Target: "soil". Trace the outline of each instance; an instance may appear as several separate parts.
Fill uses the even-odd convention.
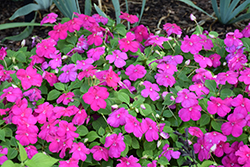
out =
[[[180,26],[183,31],[182,38],[186,35],[191,35],[194,30],[195,26],[196,26],[194,22],[190,20],[190,13],[194,14],[199,22],[205,30],[218,32],[221,38],[225,37],[226,33],[232,32],[236,29],[242,30],[248,24],[249,20],[245,20],[233,25],[224,25],[212,19],[205,14],[189,6],[184,3],[177,0],[147,0],[144,12],[140,23],[148,27],[151,32],[156,33],[154,32],[164,33],[162,28],[165,23],[175,23]],[[13,21],[9,21],[9,19],[14,12],[18,9],[23,6],[23,0],[0,0],[0,24],[8,23],[13,22],[24,22],[24,17],[17,18]],[[4,30],[0,30],[0,42],[0,47],[6,47],[13,50],[18,50],[21,46],[20,47],[21,41],[16,41],[6,40],[3,42],[1,42],[5,37],[16,35],[23,31],[26,27],[20,27],[16,28],[8,29]],[[102,10],[109,16],[113,19],[115,19],[115,14],[113,6],[111,0],[101,0],[101,4],[98,3],[98,0],[92,0],[92,4],[101,5]],[[50,27],[41,27],[37,26],[39,27],[35,27],[32,33],[26,40],[26,45],[31,47],[32,36],[36,35],[42,38],[46,38],[48,33],[52,28]],[[135,15],[140,13],[141,9],[142,0],[128,0],[129,14],[133,14]],[[209,0],[192,0],[193,3],[200,7],[208,13],[213,15],[213,11],[211,3]],[[58,14],[61,19],[63,16],[57,8],[52,6],[50,11],[39,11],[38,17],[36,18],[36,22],[39,23],[45,15],[51,12],[54,12]],[[124,0],[120,0],[121,11],[126,12],[126,7]],[[84,12],[84,6],[85,0],[79,0],[80,8],[83,14]],[[94,7],[92,7],[92,14],[96,13]]]

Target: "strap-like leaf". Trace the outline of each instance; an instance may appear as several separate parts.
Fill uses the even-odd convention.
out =
[[[250,13],[245,13],[247,14],[243,14],[238,17],[237,18],[232,20],[232,21],[229,22],[229,24],[234,24],[232,23],[238,22],[243,20],[248,19],[250,18]]]
[[[91,8],[92,10],[91,0],[85,0],[85,12],[84,10],[85,14],[86,15],[91,15]]]
[[[226,21],[227,15],[226,15],[229,8],[229,5],[231,0],[220,0],[220,10],[222,24],[223,23],[227,22]]]
[[[247,0],[240,5],[228,16],[231,16],[227,19],[230,20],[231,20],[235,17],[242,11],[245,9],[250,2],[250,0]]]
[[[19,27],[34,26],[40,26],[42,25],[39,23],[33,23],[29,22],[31,23],[25,22],[14,22],[16,23],[11,23],[1,24],[0,26],[0,30],[6,29]],[[43,24],[42,26],[53,26],[55,25],[49,24]]]
[[[142,16],[143,15],[146,3],[146,0],[142,0],[142,6],[139,20],[138,25],[140,23]]]
[[[24,31],[17,35],[13,36],[6,37],[1,41],[4,42],[6,40],[20,41],[28,37],[32,32],[34,27],[33,26],[30,26],[26,27]]]
[[[35,0],[42,8],[42,10],[47,10],[52,4],[52,0]]]
[[[238,4],[240,1],[241,0],[232,0],[234,1],[230,4],[227,14],[228,18],[229,16]]]
[[[121,19],[120,19],[119,15],[120,17],[121,12],[120,11],[120,7],[119,0],[112,0],[113,5],[115,10],[116,19],[116,23],[119,24]]]
[[[98,14],[104,17],[108,18],[108,16],[95,4],[94,3],[94,8],[95,8]]]
[[[42,7],[37,4],[33,3],[32,3],[30,4],[29,4],[18,9],[9,19],[9,20],[13,20],[18,17],[26,15],[32,12],[33,11],[40,10],[41,8]]]
[[[217,16],[218,20],[221,20],[221,18],[218,8],[217,0],[211,0],[212,4],[212,7],[214,11],[216,16]]]

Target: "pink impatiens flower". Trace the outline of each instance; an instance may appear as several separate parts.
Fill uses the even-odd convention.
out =
[[[125,60],[128,59],[127,54],[124,52],[122,52],[118,50],[114,50],[112,53],[112,55],[108,55],[106,56],[106,60],[109,60],[109,63],[113,63],[114,61],[114,63],[117,68],[121,68],[126,65],[126,64]]]
[[[228,114],[231,110],[230,107],[228,107],[225,103],[225,101],[224,101],[218,97],[218,98],[212,96],[211,95],[210,100],[212,100],[207,102],[208,106],[207,109],[210,114],[214,114],[216,113],[221,117],[223,117],[227,115],[227,112]]]
[[[250,68],[247,68],[245,69],[241,71],[240,70],[240,75],[239,80],[240,82],[244,82],[247,86],[248,85],[250,84]]]
[[[99,60],[101,55],[103,55],[105,52],[105,47],[103,46],[104,47],[99,47],[90,49],[87,53],[87,57],[90,58],[91,58],[95,61]]]
[[[0,60],[4,60],[5,56],[7,55],[6,48],[2,47],[0,50]]]
[[[143,78],[147,72],[145,69],[145,67],[141,65],[137,64],[136,65],[135,67],[132,63],[131,65],[129,65],[126,69],[125,74],[130,77],[128,78],[132,81],[135,81],[140,78]]]
[[[102,40],[103,35],[102,31],[98,32],[94,32],[86,38],[89,40],[87,40],[87,44],[90,45],[95,44],[93,45],[98,46],[102,44],[103,42],[103,38]]]
[[[204,57],[198,54],[195,54],[194,57],[195,62],[199,63],[199,66],[202,68],[206,68],[207,66],[211,67],[212,65],[212,60],[211,62],[210,58]]]
[[[203,136],[204,135],[202,131],[201,132],[200,128],[196,127],[190,127],[189,126],[188,131],[192,136],[195,136],[199,138]]]
[[[72,155],[72,159],[73,158],[77,160],[80,160],[85,161],[87,157],[87,156],[85,155],[90,153],[90,151],[83,143],[79,142],[80,143],[73,143],[72,147],[69,153],[73,153]]]
[[[244,145],[240,147],[239,150],[235,152],[235,155],[240,157],[238,159],[239,164],[243,164],[242,165],[248,162],[249,164],[250,160],[250,148],[246,145]]]
[[[143,85],[145,86],[145,89],[141,91],[141,95],[146,98],[147,97],[149,96],[153,101],[158,100],[160,97],[158,93],[156,92],[160,91],[160,90],[157,84],[152,84],[152,83],[148,81],[144,81]]]
[[[135,51],[136,53],[139,47],[139,43],[138,41],[134,41],[135,37],[135,34],[134,34],[130,32],[129,31],[126,35],[126,37],[121,39],[117,42],[119,42],[119,47],[121,51],[126,52],[130,50],[130,51],[135,53]]]
[[[132,24],[133,24],[139,21],[138,17],[135,15],[130,15],[127,13],[123,13],[122,11],[120,16],[118,16],[122,19],[125,19],[126,20]]]
[[[59,167],[79,167],[78,162],[79,161],[73,158],[68,159],[70,160],[64,161],[59,161]]]
[[[139,42],[142,42],[144,38],[146,40],[149,36],[148,30],[144,25],[140,25],[138,26],[137,26],[131,29],[131,31],[134,31],[136,40]]]
[[[59,103],[63,102],[64,105],[69,105],[67,104],[74,101],[73,97],[75,96],[73,92],[69,92],[67,93],[63,93],[56,101],[58,105]]]
[[[186,53],[190,52],[191,54],[195,54],[199,53],[200,50],[202,50],[202,44],[200,42],[200,37],[198,35],[194,34],[189,38],[188,36],[184,37],[184,41],[182,41],[181,48],[182,51]]]
[[[185,108],[187,108],[195,105],[198,104],[197,96],[193,93],[191,92],[187,89],[182,89],[184,90],[179,91],[177,94],[176,100],[175,98],[176,103],[181,103],[181,105]]]
[[[119,158],[118,161],[122,162],[116,165],[118,166],[115,167],[140,167],[142,166],[138,163],[136,163],[140,160],[136,158],[132,155],[131,154],[128,158],[124,157],[123,156],[120,160]]]
[[[195,121],[198,121],[199,120],[201,116],[201,112],[202,108],[197,104],[192,106],[191,106],[187,108],[184,108],[180,109],[178,113],[180,118],[181,118],[182,121],[186,122],[190,120],[191,119]]]
[[[217,79],[220,84],[224,85],[226,84],[226,80],[229,84],[233,84],[233,85],[238,83],[238,78],[237,80],[238,74],[236,72],[232,71],[228,71],[226,72],[222,72],[217,75]]]
[[[109,95],[108,90],[107,92],[107,88],[103,87],[95,86],[91,87],[90,87],[87,93],[84,94],[83,97],[82,97],[85,103],[90,104],[90,106],[92,110],[97,111],[101,108],[105,109],[106,108],[106,104],[105,99],[107,99]]]
[[[222,57],[220,55],[215,53],[215,54],[210,55],[209,57],[212,62],[212,66],[215,68],[221,65],[220,58]]]
[[[42,19],[41,24],[42,25],[46,23],[51,23],[51,24],[55,22],[56,22],[56,17],[57,19],[58,15],[54,13],[50,13]]]
[[[193,145],[194,149],[194,153],[197,154],[198,152],[198,159],[201,161],[203,161],[205,158],[206,160],[210,158],[211,154],[210,156],[210,149],[213,145],[213,144],[205,140],[205,138],[204,137],[206,136],[204,136],[202,137],[197,139],[197,143],[196,143]]]
[[[103,159],[106,161],[108,161],[109,156],[108,151],[106,148],[99,146],[98,147],[97,145],[93,147],[90,151],[92,154],[93,152],[93,158],[97,161],[101,161]]]
[[[128,111],[124,108],[120,108],[116,110],[110,114],[107,120],[107,122],[110,126],[115,127],[119,127],[121,125],[125,125],[126,123],[126,118],[128,114]]]
[[[162,48],[164,47],[162,46],[164,42],[168,41],[169,39],[165,37],[160,37],[162,36],[155,35],[151,33],[148,38],[145,42],[145,46],[150,46],[148,45],[154,46],[158,45],[159,46]]]
[[[174,149],[169,147],[168,143],[167,145],[166,143],[163,148],[163,152],[161,153],[160,157],[163,156],[165,156],[168,160],[169,161],[172,159],[170,158],[178,159],[179,158],[181,153],[178,151],[174,151]]]
[[[8,88],[3,90],[4,93],[0,96],[0,100],[1,99],[7,98],[5,99],[10,102],[14,102],[18,99],[20,98],[20,100],[23,96],[21,89],[17,87],[17,88],[12,87],[8,87]]]
[[[240,30],[236,29],[234,32],[230,32],[226,34],[226,38],[224,40],[225,45],[228,47],[233,47],[231,46],[239,47],[243,46],[243,42],[238,38],[242,38],[243,36],[243,34],[238,31]]]
[[[109,136],[108,135],[105,139],[105,144],[103,145],[107,148],[110,147],[109,150],[109,156],[112,158],[119,158],[121,154],[121,152],[123,152],[125,150],[126,146],[124,140],[123,142],[124,138],[122,135],[122,133],[117,134],[113,134]]]
[[[8,148],[3,148],[1,145],[0,148],[0,154],[2,154],[2,156],[0,158],[0,165],[2,165],[5,161],[9,160],[8,159],[6,155],[8,154]]]
[[[28,96],[30,101],[37,101],[42,98],[41,93],[41,91],[37,88],[33,88],[23,93],[24,96]]]
[[[67,23],[61,24],[62,23],[58,23],[58,25],[54,25],[53,29],[55,29],[50,31],[49,30],[48,34],[50,37],[56,41],[59,39],[63,40],[66,39],[68,34],[67,35],[68,26],[67,28]]]
[[[142,129],[141,128],[141,123],[136,119],[137,118],[133,116],[128,114],[126,118],[126,123],[124,127],[126,132],[129,133],[133,133],[136,137],[140,138],[138,137],[142,137],[143,133]]]
[[[180,36],[181,36],[182,32],[181,28],[174,23],[173,24],[169,23],[167,23],[163,25],[163,28],[167,33],[169,37],[172,33],[177,35]]]
[[[68,64],[70,65],[65,65],[61,68],[61,72],[62,70],[63,72],[58,78],[59,81],[63,83],[66,83],[70,81],[75,81],[78,74],[77,73],[77,69],[75,64]]]
[[[152,121],[150,118],[146,118],[142,120],[141,127],[143,133],[145,133],[145,137],[148,142],[152,142],[154,140],[158,140],[159,138],[159,133],[158,135],[159,130],[157,125],[156,122]]]
[[[25,149],[27,153],[29,159],[32,159],[33,156],[38,153],[37,148],[35,146],[31,145],[26,147],[25,148]]]

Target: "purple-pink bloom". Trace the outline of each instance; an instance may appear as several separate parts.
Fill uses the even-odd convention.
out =
[[[57,104],[61,103],[62,101],[64,105],[69,105],[67,104],[74,101],[73,97],[75,96],[73,92],[66,92],[68,93],[64,93],[56,100]]]
[[[171,159],[171,158],[178,159],[179,158],[181,153],[178,151],[174,151],[174,149],[169,147],[168,143],[167,145],[166,143],[163,148],[163,151],[159,157],[164,156],[168,159],[169,162]]]
[[[182,51],[186,53],[190,52],[191,54],[195,54],[199,53],[200,50],[202,50],[202,44],[200,42],[200,37],[198,35],[194,34],[189,38],[186,34],[186,37],[184,37],[184,41],[182,41],[181,48]]]
[[[126,37],[121,39],[117,42],[119,42],[119,47],[121,51],[126,52],[130,50],[130,51],[135,53],[135,51],[136,53],[139,47],[139,43],[138,41],[134,41],[135,39],[135,34],[134,34],[130,32],[129,31],[126,35]]]
[[[233,153],[231,153],[227,155],[222,158],[222,161],[221,161],[224,166],[225,167],[233,167],[231,166],[236,167],[242,167],[238,162],[238,156],[237,156]]]
[[[42,19],[41,24],[42,25],[46,23],[51,23],[51,24],[55,22],[56,22],[56,17],[57,19],[58,15],[54,13],[50,13]]]
[[[196,143],[193,145],[194,149],[194,153],[197,154],[198,152],[198,159],[201,161],[203,161],[205,158],[206,160],[210,158],[210,149],[213,145],[213,143],[211,143],[206,140],[205,141],[205,136],[202,137],[197,139],[197,143]]]
[[[25,148],[25,149],[27,153],[28,158],[31,159],[32,159],[33,156],[38,153],[37,148],[35,146],[31,145],[26,147]]]
[[[103,38],[102,40],[103,35],[102,31],[98,31],[100,32],[94,32],[90,35],[87,37],[87,44],[90,45],[95,44],[93,45],[98,46],[102,44],[103,42]]]
[[[132,63],[131,65],[129,65],[126,69],[125,74],[130,77],[128,78],[132,81],[135,81],[140,78],[143,78],[147,72],[145,69],[145,67],[141,65],[137,64],[136,65],[135,67]]]
[[[156,82],[160,85],[164,85],[162,86],[168,87],[168,86],[172,87],[175,83],[176,82],[174,76],[173,78],[173,74],[171,74],[166,71],[158,70],[159,74],[158,72],[155,76]]]
[[[114,61],[114,63],[117,68],[121,68],[126,65],[125,59],[126,61],[128,58],[126,53],[124,52],[119,51],[121,50],[114,50],[113,52],[112,50],[112,55],[108,55],[106,56],[106,60],[109,60],[109,63],[113,63]]]
[[[242,33],[245,38],[246,38],[250,37],[250,23],[248,23],[248,25],[243,29],[241,33]]]
[[[7,55],[6,48],[2,47],[0,50],[0,60],[4,60],[5,56]]]
[[[239,79],[240,82],[244,82],[247,86],[248,85],[250,84],[250,68],[245,68],[244,70],[240,71],[240,75],[238,79]]]
[[[158,45],[159,46],[162,48],[164,47],[162,46],[164,42],[168,41],[169,39],[165,37],[160,37],[162,36],[155,35],[151,33],[148,38],[145,42],[145,44],[144,42],[145,46],[150,46],[148,45],[154,46]]]
[[[42,98],[41,93],[41,91],[40,90],[36,88],[33,88],[23,93],[24,96],[28,96],[30,101],[37,101]]]
[[[243,42],[238,38],[242,38],[243,36],[243,34],[238,31],[240,30],[236,29],[234,32],[230,32],[226,34],[226,38],[224,40],[225,45],[228,47],[233,47],[231,46],[239,47],[243,46]]]
[[[147,167],[157,167],[157,161],[155,160],[153,160],[152,163],[147,164]]]
[[[145,137],[148,142],[152,142],[154,140],[158,140],[159,138],[159,133],[158,135],[159,130],[156,122],[155,122],[149,118],[146,118],[142,120],[141,127],[142,132],[145,133]]]
[[[102,16],[98,14],[94,14],[93,16],[92,14],[92,19],[93,17],[96,21],[97,22],[99,23],[100,22],[104,25],[106,25],[108,22],[108,18]]]
[[[61,68],[61,72],[62,70],[63,72],[58,78],[59,81],[63,83],[66,83],[70,81],[75,81],[78,74],[77,73],[77,69],[75,64],[68,64],[70,65],[65,65]]]
[[[233,85],[238,83],[238,78],[237,80],[238,74],[236,72],[232,71],[228,71],[226,72],[222,72],[218,74],[216,79],[217,79],[220,84],[224,85],[226,84],[226,80],[229,84],[233,84]]]
[[[124,79],[123,83],[121,82],[119,82],[120,88],[121,89],[126,89],[130,90],[130,92],[136,91],[135,87],[133,86],[131,86],[131,82],[130,81],[126,79],[125,81]]]
[[[120,161],[119,165],[118,163],[116,167],[140,167],[142,166],[138,163],[136,163],[140,160],[136,158],[132,155],[131,155],[127,158],[128,157],[123,157],[120,159],[117,160]]]
[[[171,64],[175,66],[177,66],[177,65],[182,63],[183,59],[183,56],[179,55],[167,55],[169,56],[165,56],[161,59],[164,61],[169,64]]]
[[[195,53],[194,58],[195,62],[199,63],[199,66],[202,68],[206,68],[207,66],[211,67],[212,65],[212,60],[211,62],[210,58],[204,57],[202,55],[196,54]]]
[[[90,151],[83,143],[79,142],[80,143],[73,143],[72,147],[69,153],[73,153],[72,155],[72,159],[73,158],[77,160],[80,160],[85,161],[87,157],[87,156],[85,155],[90,153]]]
[[[70,160],[64,161],[59,161],[59,167],[79,167],[78,162],[79,161],[73,158],[68,159]]]
[[[196,83],[194,84],[189,86],[189,90],[194,91],[195,91],[195,92],[198,97],[198,98],[202,98],[202,95],[209,94],[209,89],[206,87],[205,87],[203,83]]]
[[[186,122],[190,120],[191,119],[195,121],[198,121],[199,120],[201,116],[201,112],[202,108],[197,104],[194,105],[186,108],[181,108],[178,113],[180,118],[181,118],[182,121]]]
[[[209,57],[212,62],[212,66],[215,68],[221,65],[220,58],[222,57],[220,55],[215,53],[215,54],[210,55]]]
[[[148,30],[147,27],[143,26],[145,25],[140,25],[138,26],[137,26],[131,29],[131,31],[134,31],[136,40],[139,42],[142,42],[144,38],[146,40],[149,36]]]
[[[128,114],[126,118],[126,123],[124,127],[126,132],[129,133],[133,133],[136,137],[140,138],[138,137],[142,137],[143,133],[142,129],[141,128],[141,123],[136,119],[137,118],[133,116]]]
[[[163,25],[163,28],[167,33],[169,37],[172,33],[177,35],[181,36],[182,32],[181,28],[174,23],[173,24],[169,23],[167,23]]]
[[[18,88],[11,87],[9,87],[3,90],[4,93],[0,96],[0,100],[1,99],[7,98],[5,99],[10,102],[14,102],[18,99],[21,99],[23,96],[21,89],[17,87]]]
[[[239,150],[235,152],[235,155],[239,157],[238,159],[238,163],[243,165],[244,164],[248,162],[249,164],[250,160],[250,148],[246,145],[242,145],[244,146],[239,147]]]
[[[147,97],[149,96],[153,101],[155,101],[159,99],[160,97],[158,93],[156,93],[160,91],[160,90],[157,84],[152,84],[152,83],[148,81],[144,81],[143,85],[145,86],[145,89],[141,91],[141,95],[146,98]]]
[[[103,159],[106,161],[108,161],[109,157],[108,150],[106,148],[99,146],[98,147],[97,145],[93,147],[90,151],[92,154],[93,152],[93,158],[97,161],[101,161]]]
[[[87,53],[87,57],[90,58],[91,58],[95,61],[99,60],[101,55],[103,55],[105,52],[105,47],[103,46],[104,47],[99,47],[90,49]]]
[[[124,19],[126,20],[132,24],[133,24],[139,21],[139,18],[135,15],[130,15],[127,13],[125,13],[121,12],[121,16],[120,14],[119,18]]]
[[[201,132],[200,128],[196,127],[190,127],[189,126],[188,131],[192,136],[195,136],[199,138],[203,136],[204,135],[202,131]]]
[[[243,96],[244,95],[240,94],[238,96],[234,98],[231,102],[231,105],[235,107],[234,112],[238,113],[242,113],[243,115],[247,115],[248,113],[249,110],[250,112],[250,100],[247,98],[243,98]]]
[[[48,34],[50,37],[56,41],[59,39],[63,40],[66,39],[68,34],[67,35],[68,26],[67,28],[67,23],[61,24],[62,23],[58,23],[58,25],[54,25],[53,30],[49,31]]]
[[[125,125],[126,123],[126,118],[128,114],[128,111],[124,108],[120,108],[116,110],[110,114],[107,120],[107,122],[110,126],[115,127],[119,127],[121,125]]]
[[[176,103],[181,103],[181,105],[185,108],[187,108],[195,105],[198,104],[197,96],[193,93],[191,92],[187,89],[184,89],[180,91],[177,94],[177,96],[175,100]]]
[[[231,111],[230,107],[228,107],[222,99],[218,97],[218,98],[212,96],[211,95],[210,100],[212,100],[207,102],[208,106],[207,109],[210,114],[215,114],[217,113],[220,117],[224,117],[225,116]]]
[[[85,121],[88,116],[85,110],[84,109],[80,109],[75,115],[72,120],[72,123],[76,125],[82,125]]]
[[[3,148],[1,145],[0,148],[0,154],[2,154],[2,156],[0,156],[0,165],[1,165],[7,160],[8,160],[7,156],[6,156],[8,153],[8,148]]]
[[[206,37],[208,36],[201,34],[200,33],[200,38],[201,38],[200,42],[203,46],[205,50],[211,50],[213,47],[214,46],[212,40]]]
[[[106,137],[105,140],[105,144],[103,145],[107,148],[110,147],[109,150],[109,156],[112,158],[119,158],[121,154],[121,152],[123,152],[125,150],[126,146],[124,140],[123,142],[124,138],[122,135],[122,133],[117,134],[119,135],[115,134],[111,134],[111,135]]]

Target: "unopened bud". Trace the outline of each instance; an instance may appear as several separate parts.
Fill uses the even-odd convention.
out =
[[[186,62],[185,60],[185,64],[187,67],[190,63],[190,60],[189,58]]]
[[[168,133],[164,132],[161,132],[160,135],[162,138],[167,139],[170,137]]]
[[[157,35],[161,33],[161,30],[159,30],[154,33],[157,34]]]
[[[170,40],[174,39],[172,37],[168,37],[169,41]]]
[[[157,144],[157,148],[159,148],[161,144],[161,140],[158,140]]]
[[[227,63],[225,62],[223,62],[223,66],[226,66]]]
[[[116,104],[111,106],[113,110],[114,109],[118,109],[119,106]]]
[[[217,146],[215,143],[210,149],[210,152],[214,152],[216,150]]]
[[[192,21],[196,20],[196,17],[192,14],[190,14],[190,18]]]
[[[62,56],[62,60],[69,58],[67,57],[69,56],[66,55]]]
[[[141,104],[140,106],[144,111],[146,108],[144,104]]]
[[[21,47],[24,47],[26,43],[26,40],[24,38],[21,43]]]
[[[16,70],[19,70],[19,67],[18,66],[14,66],[12,67]]]
[[[139,112],[139,111],[136,107],[135,110],[138,114]]]
[[[12,84],[13,89],[14,88],[16,88],[18,87],[14,84]]]
[[[88,140],[88,138],[85,138],[84,141],[85,144]]]
[[[156,114],[155,117],[158,118],[161,116],[158,114]]]

